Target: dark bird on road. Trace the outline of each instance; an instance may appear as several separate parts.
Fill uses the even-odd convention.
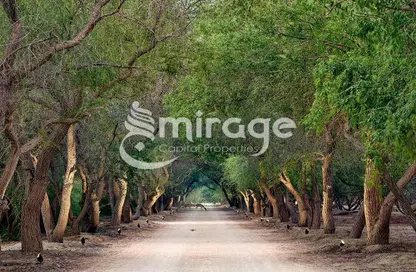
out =
[[[305,229],[305,234],[309,234],[309,230],[307,229]]]
[[[172,211],[170,211],[170,215],[172,215]]]
[[[265,220],[267,221],[265,222],[270,223],[270,220],[268,219]]]
[[[342,239],[340,242],[340,245],[341,247],[345,245],[345,243]]]
[[[43,258],[40,252],[37,256],[37,259],[38,263],[42,263],[43,262]]]
[[[245,217],[248,218],[248,215],[246,213]]]
[[[141,227],[139,222],[137,226],[139,229]]]
[[[86,238],[82,237],[81,240],[82,245],[84,245],[86,240],[84,239]]]
[[[292,228],[288,223],[287,228],[288,230],[292,229]]]
[[[262,223],[264,219],[261,217],[260,220]]]
[[[121,233],[121,228],[117,228],[119,229],[117,231],[120,236]]]
[[[190,229],[190,231],[195,231],[195,229]]]
[[[147,219],[146,218],[146,223],[149,224],[150,224],[149,220]]]

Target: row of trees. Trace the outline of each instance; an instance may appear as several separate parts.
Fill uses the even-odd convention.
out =
[[[268,199],[273,207],[273,215],[283,221],[289,220],[288,211],[292,215],[299,214],[298,225],[320,228],[322,218],[324,233],[334,233],[336,228],[333,217],[334,195],[341,195],[342,202],[337,205],[356,206],[362,200],[362,210],[352,233],[354,237],[360,237],[365,224],[368,244],[384,244],[389,242],[389,221],[394,204],[399,201],[413,225],[415,216],[402,190],[416,177],[415,151],[415,59],[414,55],[415,27],[415,6],[413,1],[262,1],[214,1],[196,23],[189,41],[190,55],[189,72],[180,83],[178,92],[171,93],[167,99],[168,108],[178,116],[190,116],[199,109],[207,116],[223,117],[238,116],[246,124],[255,118],[278,118],[284,116],[297,120],[296,136],[284,141],[274,138],[267,153],[259,159],[246,154],[213,155],[214,161],[223,167],[226,182],[233,183],[248,207],[251,201],[256,215],[262,213],[261,199]],[[223,145],[262,145],[262,139],[225,139],[220,137],[213,143]],[[297,209],[293,203],[289,199],[296,201]]]
[[[62,242],[67,223],[71,220],[73,232],[79,234],[79,226],[86,214],[89,215],[88,231],[95,231],[99,223],[100,203],[104,191],[109,191],[116,216],[112,219],[114,224],[120,224],[120,210],[126,195],[126,180],[135,176],[122,164],[117,164],[118,144],[121,136],[117,130],[125,119],[126,105],[142,93],[152,90],[154,98],[160,97],[167,80],[175,74],[179,63],[175,53],[180,47],[180,41],[194,17],[198,2],[190,1],[149,0],[140,2],[121,0],[71,1],[28,1],[2,0],[2,12],[0,18],[0,33],[2,48],[0,52],[0,86],[1,160],[0,195],[2,224],[6,221],[11,233],[13,228],[20,233],[23,251],[42,251],[40,212],[49,241]],[[75,215],[71,200],[75,179],[82,181],[82,194],[80,214]],[[167,175],[156,173],[152,178],[157,180]],[[54,218],[51,218],[50,202],[54,208]]]
[[[30,1],[0,0],[3,7],[0,32],[2,48],[0,64],[0,112],[2,152],[0,156],[1,229],[8,238],[20,233],[23,251],[42,251],[41,226],[50,241],[62,242],[68,223],[74,235],[84,231],[96,232],[102,215],[111,208],[112,225],[116,225],[158,211],[190,197],[195,189],[211,199],[217,199],[220,190],[230,205],[243,207],[257,215],[269,214],[283,222],[291,220],[301,226],[323,229],[328,235],[335,232],[334,209],[361,209],[351,235],[358,238],[366,225],[368,244],[388,244],[390,214],[397,200],[411,221],[415,217],[403,189],[416,177],[415,150],[416,115],[414,37],[414,1],[391,1],[387,4],[379,1],[274,1],[270,0],[202,1],[149,0],[140,2],[103,0],[91,1]],[[119,146],[126,132],[123,126],[131,103],[136,100],[156,117],[169,115],[194,119],[196,111],[203,111],[203,117],[238,117],[246,124],[255,118],[274,119],[286,117],[296,120],[297,128],[291,139],[272,138],[267,152],[258,158],[247,152],[206,152],[183,154],[160,151],[161,143],[176,146],[190,143],[184,138],[170,140],[157,138],[153,141],[132,137],[125,149],[136,158],[147,161],[164,161],[180,154],[180,158],[171,166],[153,171],[136,171],[119,158]],[[227,138],[220,132],[220,126],[214,126],[211,139],[196,138],[193,145],[262,147],[263,137]],[[135,146],[139,140],[145,143],[146,149],[138,153]],[[269,128],[255,126],[259,133]]]

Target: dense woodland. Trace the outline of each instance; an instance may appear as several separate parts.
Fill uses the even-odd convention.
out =
[[[191,202],[222,202],[257,216],[270,216],[280,221],[316,229],[328,234],[336,233],[334,213],[356,211],[357,218],[350,235],[359,239],[365,227],[368,245],[389,243],[389,228],[392,211],[401,211],[416,230],[416,162],[416,3],[412,0],[215,0],[37,0],[1,0],[0,21],[0,233],[2,241],[21,240],[23,252],[42,252],[42,239],[62,243],[66,236],[99,231],[101,220],[110,218],[114,226]],[[124,123],[134,100],[152,112],[155,119],[162,116],[185,117],[195,121],[197,111],[203,112],[203,118],[214,117],[223,119],[238,117],[244,125],[256,118],[273,119],[287,117],[296,121],[297,127],[292,138],[282,139],[271,135],[268,151],[257,157],[246,150],[219,152],[211,148],[198,152],[160,151],[160,146],[252,146],[261,149],[263,137],[226,138],[220,131],[222,126],[215,126],[211,138],[196,138],[191,144],[181,129],[179,138],[157,138],[146,142],[146,148],[138,153],[129,142],[131,155],[143,161],[162,161],[180,156],[172,165],[154,170],[139,170],[126,164],[119,156],[119,146],[127,132]],[[265,133],[272,128],[264,126],[255,130]]]

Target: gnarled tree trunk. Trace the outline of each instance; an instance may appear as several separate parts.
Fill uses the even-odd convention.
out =
[[[156,188],[154,192],[151,192],[148,196],[148,198],[144,203],[141,209],[141,213],[143,216],[147,216],[151,215],[153,206],[161,195],[163,195],[164,191],[164,190],[160,188]]]
[[[114,226],[119,226],[121,223],[121,217],[122,215],[124,202],[127,194],[127,182],[123,177],[116,182],[113,183],[114,193],[116,200],[113,211],[112,216],[111,224]]]
[[[75,134],[76,124],[71,124],[68,130],[67,137],[67,163],[66,172],[64,178],[61,196],[61,200],[60,211],[57,223],[50,239],[50,241],[55,242],[63,243],[63,239],[66,227],[67,227],[69,214],[71,205],[71,196],[74,183],[74,178],[76,170],[76,147]]]
[[[42,205],[48,182],[48,171],[51,160],[56,150],[58,145],[64,138],[69,126],[68,124],[61,124],[56,126],[50,138],[50,144],[45,147],[39,155],[33,182],[30,186],[28,198],[25,201],[22,211],[22,223],[21,227],[22,251],[27,252],[39,252],[43,250],[40,229],[40,214]]]
[[[306,207],[304,203],[304,200],[294,187],[286,173],[282,172],[279,176],[281,181],[290,193],[294,196],[296,200],[298,205],[299,215],[299,220],[298,225],[301,227],[306,227],[307,225],[307,221],[308,213]]]
[[[386,197],[381,205],[379,212],[378,217],[375,223],[373,224],[372,233],[367,233],[367,244],[383,244],[388,243],[389,239],[389,228],[391,213],[394,205],[397,199],[391,191]],[[416,163],[413,163],[407,170],[406,172],[400,179],[396,184],[399,189],[402,190],[413,180],[416,175]],[[367,221],[367,215],[366,218]]]

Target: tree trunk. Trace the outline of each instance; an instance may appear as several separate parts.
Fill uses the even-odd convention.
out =
[[[17,165],[19,161],[19,158],[21,154],[20,149],[19,147],[12,146],[12,149],[0,179],[0,199],[4,199],[5,194],[8,186],[15,172]]]
[[[312,171],[312,178],[311,176],[312,182],[312,221],[311,228],[314,229],[320,229],[321,223],[321,202],[318,185],[318,182],[314,169]]]
[[[299,219],[298,226],[301,227],[306,227],[307,225],[307,219],[308,213],[304,203],[304,200],[294,187],[286,173],[282,172],[279,177],[281,181],[285,186],[290,193],[294,196],[296,200],[298,205],[299,215]]]
[[[82,182],[83,201],[83,205],[80,213],[77,218],[75,218],[72,222],[72,234],[74,235],[78,235],[80,234],[80,230],[79,225],[81,221],[82,220],[83,220],[88,211],[90,207],[90,201],[93,188],[92,184],[91,183],[88,187],[87,182],[87,172],[85,167],[81,166],[79,166],[79,172]]]
[[[261,209],[258,196],[252,191],[251,194],[250,194],[253,200],[253,212],[255,216],[259,216],[261,213]]]
[[[87,231],[90,233],[95,233],[99,225],[100,219],[100,203],[104,189],[105,185],[105,181],[100,181],[97,186],[96,191],[92,192],[91,197],[91,201],[90,220],[90,224]]]
[[[76,170],[76,147],[75,134],[76,124],[71,124],[68,130],[67,137],[67,165],[66,172],[64,178],[61,196],[59,217],[56,225],[50,240],[53,242],[63,243],[63,239],[66,228],[68,223],[68,219],[71,205],[71,196],[74,183],[74,178]]]
[[[364,210],[367,232],[367,244],[387,244],[389,235],[389,227],[388,225],[375,231],[374,227],[378,219],[381,205],[383,199],[382,192],[382,172],[381,167],[377,167],[372,159],[368,158],[366,161],[366,168],[364,186]],[[390,219],[390,215],[386,215],[388,218],[388,222]]]
[[[368,244],[384,244],[388,243],[389,235],[389,227],[391,214],[393,207],[396,202],[396,198],[391,191],[384,200],[382,204],[380,209],[378,218],[376,222],[373,227],[373,233],[367,235],[367,240]],[[402,190],[407,186],[409,182],[411,182],[416,175],[416,163],[413,163],[407,170],[406,172],[400,179],[396,184],[399,189]]]
[[[325,125],[325,154],[323,160],[322,166],[323,190],[323,200],[322,215],[324,231],[325,234],[331,234],[335,233],[335,224],[333,216],[333,186],[332,163],[334,150],[335,140],[332,129],[330,124]]]
[[[121,217],[122,215],[124,202],[127,194],[127,181],[123,178],[122,178],[118,181],[113,183],[114,192],[115,192],[116,201],[114,207],[114,211],[112,215],[111,225],[115,226],[119,226],[121,223]]]
[[[40,229],[40,219],[39,215],[41,211],[41,207],[43,202],[48,182],[48,171],[51,160],[59,144],[64,138],[68,128],[68,124],[62,124],[56,126],[49,140],[50,144],[45,147],[39,155],[33,182],[30,187],[28,197],[23,206],[22,212],[21,229],[22,251],[27,252],[39,252],[43,250]]]
[[[131,223],[133,221],[132,216],[132,211],[130,205],[130,200],[127,196],[126,198],[123,205],[122,212],[122,219],[121,217],[122,223]]]
[[[100,156],[100,165],[98,170],[97,181],[93,183],[94,184],[90,186],[96,186],[95,191],[91,192],[90,220],[90,224],[87,231],[90,233],[95,233],[99,225],[100,219],[100,204],[105,186],[104,176],[105,172],[104,170],[106,158],[106,152],[105,148],[102,148]]]
[[[52,215],[49,198],[47,192],[45,192],[44,197],[41,208],[41,211],[42,219],[45,230],[48,240],[52,239],[51,238],[54,227],[54,225],[53,227],[54,221]]]
[[[167,207],[167,210],[172,210],[172,207],[174,202],[174,198],[172,197],[171,196],[169,203]]]
[[[156,188],[155,192],[150,193],[148,196],[148,198],[144,203],[141,210],[143,216],[147,216],[151,215],[153,206],[161,195],[164,193],[164,190],[157,188]]]
[[[278,208],[279,212],[279,216],[280,222],[289,222],[290,220],[290,216],[288,208],[285,202],[284,196],[280,188],[276,188],[275,192]]]
[[[393,180],[389,179],[387,182],[387,184],[389,188],[391,193],[392,193],[399,203],[402,209],[404,214],[415,231],[416,231],[416,216],[412,208],[410,203],[407,201],[405,196],[402,190],[395,184]]]
[[[145,187],[143,183],[139,186],[138,190],[139,192],[139,196],[137,201],[137,205],[135,213],[133,217],[133,220],[135,220],[139,219],[141,213],[141,209],[144,201],[145,189]]]
[[[306,225],[310,227],[312,223],[312,207],[310,206],[310,202],[308,188],[308,175],[310,175],[310,169],[309,162],[304,162],[302,165],[301,184],[301,192],[304,205],[307,212],[307,221]]]
[[[249,194],[245,191],[240,191],[240,192],[242,195],[243,196],[246,208],[246,212],[249,213],[250,213],[250,207]]]
[[[279,216],[279,209],[276,198],[275,197],[272,193],[272,189],[268,187],[266,183],[267,181],[267,172],[263,168],[261,165],[260,168],[261,176],[258,182],[260,188],[261,188],[268,198],[273,210],[273,218],[278,218]]]
[[[354,223],[351,230],[350,237],[353,238],[357,239],[361,238],[362,232],[365,226],[365,220],[364,205],[361,205],[359,212],[357,215]]]

